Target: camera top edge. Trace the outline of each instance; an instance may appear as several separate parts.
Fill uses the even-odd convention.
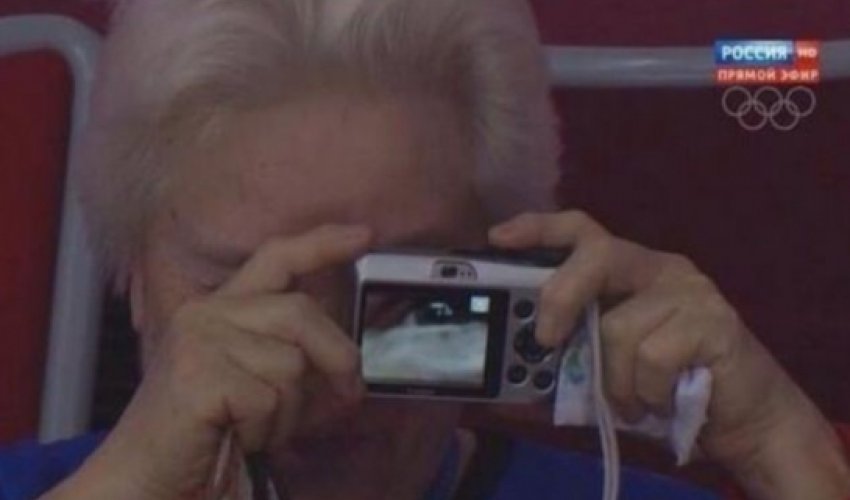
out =
[[[385,247],[372,250],[368,254],[440,257],[449,258],[453,257],[480,260],[491,262],[542,268],[552,268],[560,266],[570,255],[570,250],[559,250],[539,248],[524,250],[509,250],[486,246],[486,247],[440,250],[431,248],[391,247]]]

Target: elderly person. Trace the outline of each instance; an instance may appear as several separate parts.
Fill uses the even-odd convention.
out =
[[[709,367],[715,381],[707,425],[699,443],[707,456],[728,468],[754,499],[838,499],[850,494],[850,475],[834,430],[737,317],[715,286],[684,257],[654,251],[615,237],[583,213],[555,211],[552,202],[558,147],[541,50],[529,11],[521,0],[139,0],[120,3],[104,56],[82,160],[86,173],[84,198],[100,250],[118,289],[127,293],[142,347],[144,379],[121,420],[77,470],[43,485],[46,499],[176,499],[201,497],[211,477],[221,444],[230,429],[242,451],[267,453],[272,478],[298,500],[469,498],[459,486],[475,463],[476,438],[457,429],[459,404],[365,399],[357,348],[346,333],[351,304],[347,265],[371,247],[409,245],[432,247],[573,248],[573,254],[544,288],[536,338],[547,346],[563,344],[582,306],[597,297],[620,299],[602,318],[607,390],[616,410],[627,419],[672,412],[671,393],[678,373],[690,366]],[[514,457],[492,481],[490,498],[521,498],[504,492],[523,488],[521,469],[537,462],[527,454]],[[528,484],[522,497],[571,498],[555,473],[542,483]],[[658,489],[672,499],[700,493],[671,481]]]

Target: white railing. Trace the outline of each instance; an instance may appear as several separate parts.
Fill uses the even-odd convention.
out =
[[[640,87],[666,87],[671,88],[694,87],[709,87],[715,85],[715,63],[713,47],[651,47],[546,47],[548,62],[555,87],[600,87],[617,88]],[[850,79],[850,39],[821,43],[821,80]]]
[[[74,163],[75,149],[88,114],[90,96],[100,41],[94,32],[77,22],[61,16],[36,15],[0,18],[0,56],[43,49],[53,50],[63,56],[70,70],[74,85],[68,158],[69,162],[65,177],[58,251],[55,272],[44,384],[41,405],[40,440],[49,441],[70,437],[86,430],[89,424],[96,366],[102,302],[102,287],[93,253],[90,247],[76,193],[77,167]]]

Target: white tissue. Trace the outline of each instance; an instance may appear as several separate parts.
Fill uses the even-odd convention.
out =
[[[614,417],[615,427],[619,430],[636,433],[667,441],[680,466],[686,464],[692,456],[699,433],[707,418],[707,410],[711,394],[712,377],[710,371],[704,368],[695,368],[682,374],[676,386],[674,400],[674,412],[672,418],[663,419],[649,413],[634,425]],[[592,355],[588,329],[586,324],[575,337],[562,359],[556,392],[553,418],[555,426],[595,426],[598,418],[595,414],[592,387]]]

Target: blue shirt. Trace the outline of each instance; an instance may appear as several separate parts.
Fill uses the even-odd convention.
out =
[[[468,476],[461,484],[458,500],[595,500],[601,499],[602,463],[596,458],[522,441],[506,441],[507,445],[500,448],[498,452],[479,453],[484,462],[473,460]],[[104,434],[91,434],[79,438],[47,445],[28,442],[19,444],[0,451],[0,500],[20,500],[36,498],[72,474],[101,441]],[[684,500],[711,500],[720,498],[714,494],[663,476],[626,468],[621,479],[621,499]],[[424,500],[450,500],[450,493],[454,485],[459,457],[458,447],[455,442],[447,452],[433,485]]]
[[[75,439],[43,445],[32,442],[24,442],[0,451],[0,500],[33,499],[47,491],[73,473],[101,442],[104,434],[90,434]]]

